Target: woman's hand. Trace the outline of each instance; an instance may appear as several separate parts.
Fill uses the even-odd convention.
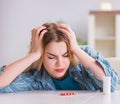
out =
[[[95,59],[90,56],[85,52],[81,49],[80,50],[78,43],[77,45],[76,37],[74,33],[70,28],[70,27],[64,24],[58,24],[58,28],[66,35],[67,35],[67,36],[69,40],[71,45],[71,49],[72,51],[76,56],[79,60],[80,63],[83,64],[83,65],[87,71],[87,69],[91,69],[91,70],[95,75],[97,77],[101,79],[105,76],[105,74],[103,68],[102,69],[101,65],[98,64]]]
[[[47,27],[41,26],[37,27],[36,27],[33,29],[32,29],[31,33],[32,31],[31,44],[31,53],[35,53],[38,57],[39,59],[41,57],[42,51],[42,40],[43,36],[47,30],[44,29]]]
[[[75,34],[68,25],[64,24],[57,24],[59,30],[63,32],[68,38],[70,42],[71,47],[71,51],[75,52],[74,51],[80,46],[77,44],[77,42]]]

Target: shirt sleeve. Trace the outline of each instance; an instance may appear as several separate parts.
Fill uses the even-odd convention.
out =
[[[0,93],[8,93],[17,92],[26,91],[39,90],[43,89],[41,83],[35,80],[34,75],[29,72],[25,73],[23,73],[16,78],[11,84],[5,87],[1,88],[0,89]],[[3,73],[4,72],[4,68],[2,68],[4,67],[0,68],[0,73]],[[2,83],[1,81],[0,83]]]
[[[96,60],[97,63],[101,65],[106,75],[107,76],[111,76],[111,89],[112,93],[116,88],[117,90],[118,84],[120,84],[120,78],[113,68],[112,68],[110,64],[100,53],[93,49],[87,46],[83,48],[83,50]],[[89,74],[94,80],[98,85],[98,86],[102,87],[102,83],[103,84],[102,82],[101,84],[102,80],[96,77],[91,70],[92,69],[88,69],[86,70]]]

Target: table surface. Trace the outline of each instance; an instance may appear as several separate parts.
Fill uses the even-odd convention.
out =
[[[83,91],[75,91],[76,95],[62,96],[59,94],[66,92],[71,92],[69,91],[31,91],[27,92],[15,93],[8,93],[2,94],[1,92],[0,97],[0,104],[120,104],[120,91],[115,91],[117,92],[112,93],[109,95],[105,95],[101,92],[97,92]]]

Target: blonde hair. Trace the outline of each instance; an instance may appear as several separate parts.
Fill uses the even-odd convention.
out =
[[[43,53],[40,59],[36,61],[31,65],[30,66],[27,70],[27,71],[31,69],[34,70],[38,70],[39,71],[41,69],[43,57],[44,55],[46,46],[51,42],[55,41],[56,42],[61,42],[61,41],[65,42],[67,46],[68,56],[72,65],[75,66],[78,62],[75,57],[71,51],[70,43],[69,40],[65,34],[57,28],[56,23],[46,23],[42,25],[45,26],[47,31],[44,35],[42,41]],[[29,53],[31,53],[31,46],[30,49]]]

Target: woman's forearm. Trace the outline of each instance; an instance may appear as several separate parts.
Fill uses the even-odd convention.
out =
[[[0,75],[0,88],[2,87],[6,87],[5,86],[10,84],[14,79],[24,71],[25,71],[25,69],[38,59],[38,55],[37,57],[36,54],[30,54],[25,57],[10,64],[6,66],[3,73],[1,74]]]
[[[86,70],[88,69],[92,69],[91,70],[95,75],[96,76],[100,78],[101,80],[105,75],[103,68],[95,61],[95,59],[90,56],[86,53],[85,53],[79,46],[75,48],[73,52],[77,57],[79,60],[82,65],[83,63],[83,67],[84,66]]]

